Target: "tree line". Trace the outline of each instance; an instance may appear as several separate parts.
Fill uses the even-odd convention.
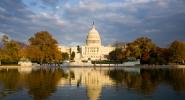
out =
[[[179,64],[185,64],[185,42],[181,41],[175,41],[171,43],[169,47],[166,48],[162,48],[158,46],[154,43],[153,42],[150,38],[146,37],[141,37],[139,38],[138,38],[132,42],[128,43],[126,48],[124,49],[119,46],[113,51],[109,53],[109,60],[118,61],[121,63],[128,60],[130,58],[140,59],[140,60],[142,64],[168,64],[172,63]]]
[[[49,32],[45,31],[35,33],[32,37],[28,39],[28,43],[27,44],[19,42],[20,41],[11,40],[7,35],[3,35],[1,40],[0,55],[0,60],[2,64],[17,64],[18,61],[23,57],[30,59],[32,62],[36,62],[41,64],[46,63],[60,63],[60,62],[62,59],[62,55],[57,46],[57,42],[52,36]]]
[[[1,39],[0,48],[0,64],[17,64],[20,59],[24,57],[29,59],[33,62],[36,62],[40,64],[53,63],[59,63],[64,60],[74,59],[75,55],[74,53],[71,53],[69,58],[69,54],[65,53],[63,53],[59,50],[57,46],[58,44],[57,42],[48,31],[41,31],[36,33],[32,36],[32,37],[28,39],[27,44],[14,40],[10,39],[7,35],[3,35]],[[184,64],[185,62],[185,42],[181,41],[175,41],[171,43],[169,47],[165,48],[162,48],[156,45],[150,38],[145,37],[141,37],[131,42],[126,45],[124,45],[124,50],[121,46],[122,43],[116,43],[119,44],[115,50],[109,53],[108,58],[109,60],[119,62],[121,63],[130,59],[131,58],[140,59],[141,63],[144,64],[170,64],[168,63]]]

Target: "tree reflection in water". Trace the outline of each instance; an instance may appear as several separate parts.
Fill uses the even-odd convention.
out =
[[[123,70],[110,70],[108,73],[109,76],[114,80],[117,85],[120,85],[124,87],[124,88],[133,89],[137,91],[138,91],[138,93],[146,94],[146,95],[151,93],[161,84],[166,84],[172,86],[173,89],[177,92],[184,92],[185,90],[185,69],[141,69],[140,71],[140,75],[139,73],[127,72]]]
[[[18,72],[18,70],[8,70],[2,69],[4,70],[0,70],[0,87],[1,85],[0,90],[0,99],[8,95],[8,94],[15,93],[13,92],[18,91],[20,84],[19,85],[20,81],[19,83],[20,75]]]
[[[57,70],[49,69],[45,69],[47,70],[42,70],[34,71],[30,74],[27,76],[26,83],[28,89],[28,93],[33,96],[33,99],[36,100],[43,100],[45,99],[53,93],[55,92],[57,87],[56,88],[58,81],[62,78],[60,77],[64,77],[65,75],[63,71],[64,70]]]
[[[66,75],[62,69],[44,69],[42,70],[32,71],[32,72],[28,74],[24,73],[19,73],[18,70],[1,70],[0,73],[0,86],[2,86],[2,89],[0,89],[0,97],[2,98],[9,95],[10,94],[18,91],[22,88],[27,88],[28,92],[33,98],[35,100],[43,100],[48,98],[48,96],[49,96],[56,91],[57,86],[58,82],[61,78],[62,77],[66,77]]]
[[[57,88],[61,87],[65,87],[67,85],[72,87],[76,86],[81,88],[75,88],[78,89],[83,89],[79,86],[81,86],[85,87],[87,91],[84,95],[87,95],[88,99],[91,100],[101,99],[102,92],[104,88],[102,87],[111,87],[113,90],[114,88],[115,87],[111,85],[115,85],[118,87],[123,87],[138,92],[136,93],[141,93],[141,95],[149,95],[153,93],[157,88],[159,85],[164,84],[168,86],[171,86],[172,88],[176,93],[185,92],[185,69],[140,69],[139,71],[133,72],[134,71],[130,72],[129,71],[124,69],[104,68],[95,68],[97,69],[89,68],[70,68],[65,70],[61,69],[51,68],[47,68],[49,69],[42,69],[33,71],[29,73],[23,73],[16,69],[14,70],[5,70],[7,69],[0,70],[0,99],[4,99],[5,97],[12,96],[10,95],[18,92],[21,91],[28,93],[34,100],[42,100],[49,99],[49,97],[52,97],[52,94],[56,93]]]

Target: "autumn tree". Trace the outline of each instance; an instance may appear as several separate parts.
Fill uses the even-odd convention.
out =
[[[62,60],[64,61],[65,60],[69,60],[69,54],[67,53],[62,53]]]
[[[170,57],[168,48],[163,48],[157,47],[156,50],[151,50],[150,53],[150,57],[148,61],[149,64],[161,64],[159,65],[164,64],[168,64],[169,62],[169,57]]]
[[[29,42],[28,49],[27,47],[26,53],[27,51],[26,56],[32,59],[32,61],[36,61],[42,63],[40,64],[45,63],[60,62],[60,61],[62,58],[61,52],[58,50],[57,45],[57,41],[53,38],[49,32],[45,31],[41,31],[41,32],[34,33],[36,34],[28,40]]]
[[[128,44],[128,46],[126,50],[126,55],[129,56],[141,59],[141,62],[144,63],[148,63],[148,61],[150,57],[150,53],[151,51],[156,49],[156,45],[154,44],[150,38],[145,37],[141,37],[132,42]]]
[[[128,47],[126,48],[125,55],[126,57],[130,57],[141,58],[141,54],[142,52],[138,45],[139,44],[132,43],[128,43]]]
[[[169,48],[170,56],[170,61],[176,63],[185,63],[185,42],[179,41],[175,41],[172,43],[171,44]]]
[[[122,62],[124,60],[125,56],[123,50],[120,48],[116,48],[115,50],[109,53],[109,57],[107,57],[111,60],[117,61],[121,61]]]
[[[23,43],[14,40],[10,40],[7,35],[3,35],[2,38],[2,46],[0,50],[0,60],[3,62],[1,63],[12,64],[14,63],[15,64],[19,61],[20,57],[20,50],[22,49],[23,45],[20,45]]]

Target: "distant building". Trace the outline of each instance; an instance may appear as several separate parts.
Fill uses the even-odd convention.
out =
[[[61,52],[65,52],[69,54],[72,54],[70,53],[75,52],[75,55],[78,55],[78,60],[80,58],[80,60],[89,60],[87,59],[96,60],[107,60],[107,58],[110,52],[114,50],[115,50],[116,47],[112,46],[103,46],[101,43],[101,38],[99,32],[97,31],[95,26],[93,22],[93,26],[92,27],[88,33],[86,40],[86,45],[77,47],[78,46],[74,47],[69,47],[59,46],[59,50],[60,48]],[[80,54],[80,57],[79,56]]]

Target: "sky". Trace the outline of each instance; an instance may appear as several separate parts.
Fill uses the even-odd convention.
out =
[[[172,41],[177,40],[185,41],[185,0],[0,0],[0,35],[6,34],[12,39],[18,40],[26,43],[28,39],[32,36],[37,32],[42,31],[46,31],[50,32],[60,45],[70,46],[83,45],[85,44],[85,39],[90,29],[94,20],[96,27],[99,32],[102,39],[102,43],[105,45],[111,44],[117,41],[122,42],[130,42],[134,40],[139,37],[146,36],[152,39],[157,45],[165,47],[169,45]]]

